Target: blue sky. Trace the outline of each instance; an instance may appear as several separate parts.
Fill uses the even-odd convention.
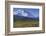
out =
[[[39,9],[27,8],[14,8],[13,11],[14,16],[15,15],[27,17],[35,17],[33,18],[39,17]]]

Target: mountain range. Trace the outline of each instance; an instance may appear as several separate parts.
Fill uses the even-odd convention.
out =
[[[21,20],[21,19],[24,20],[33,20],[31,19],[37,20],[35,19],[39,20],[39,17],[36,18],[32,17],[26,17],[22,16],[14,15],[14,19]]]

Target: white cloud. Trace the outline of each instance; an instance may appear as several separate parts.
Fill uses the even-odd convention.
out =
[[[28,16],[28,12],[27,14],[24,10],[18,10],[12,14],[17,15],[21,14],[19,15],[21,16]]]
[[[26,13],[22,13],[22,16],[28,16],[28,14]]]

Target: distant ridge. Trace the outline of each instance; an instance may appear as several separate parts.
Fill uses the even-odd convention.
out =
[[[20,16],[16,15],[14,15],[14,18],[17,19],[23,19],[27,20],[28,18],[28,20],[33,19],[39,19],[39,17],[36,18],[32,17],[29,18],[29,17]]]

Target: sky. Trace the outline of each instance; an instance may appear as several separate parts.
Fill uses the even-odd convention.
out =
[[[35,18],[39,17],[39,9],[31,8],[13,8],[13,14],[16,15],[21,16],[28,17],[32,18],[31,17]]]

